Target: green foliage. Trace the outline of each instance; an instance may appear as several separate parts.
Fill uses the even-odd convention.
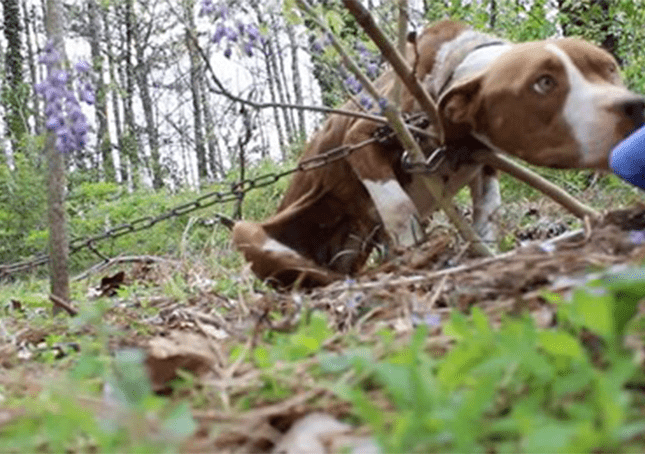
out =
[[[352,369],[361,380],[353,386],[342,381],[333,386],[337,394],[352,403],[353,413],[371,426],[386,452],[569,452],[614,451],[636,435],[645,433],[645,423],[631,411],[632,397],[625,388],[627,382],[634,379],[637,367],[622,346],[626,327],[634,315],[637,302],[645,300],[645,267],[604,277],[575,292],[569,302],[554,294],[547,297],[558,302],[558,328],[539,330],[529,315],[518,318],[504,317],[498,330],[492,327],[486,315],[478,307],[474,308],[470,319],[455,310],[443,333],[454,339],[454,345],[447,355],[435,359],[425,351],[426,327],[416,329],[409,345],[376,361],[369,352],[353,350],[340,355],[320,354],[320,364],[326,372],[334,374]],[[385,394],[388,403],[378,405],[373,397],[375,386]],[[396,411],[384,411],[383,405]]]
[[[190,407],[185,403],[176,404],[154,394],[145,368],[143,351],[135,349],[117,350],[113,356],[108,351],[109,334],[115,334],[102,321],[108,306],[101,299],[96,304],[84,305],[79,316],[68,321],[68,332],[77,332],[90,325],[98,329],[97,338],[81,338],[81,353],[72,358],[74,364],[65,377],[58,376],[36,395],[4,394],[4,407],[22,408],[21,415],[0,428],[0,452],[177,452],[179,442],[192,434],[196,429]]]
[[[40,247],[44,245],[38,237],[38,233],[46,229],[47,216],[46,207],[46,197],[44,172],[28,159],[25,154],[19,153],[14,155],[13,169],[7,164],[0,162],[0,261],[7,262],[29,255],[31,245]]]

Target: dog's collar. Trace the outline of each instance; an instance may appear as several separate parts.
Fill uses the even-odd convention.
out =
[[[493,36],[474,30],[466,30],[459,34],[451,40],[444,42],[439,48],[434,61],[432,69],[424,81],[426,88],[433,98],[436,100],[454,83],[463,76],[463,63],[473,55],[485,55],[486,51],[481,50],[509,44],[498,37]],[[493,49],[487,52],[495,52]]]
[[[464,55],[460,62],[460,64],[471,54],[481,49],[489,47],[496,46],[506,45],[509,43],[501,40],[486,42],[477,45],[471,49]],[[454,76],[459,65],[456,65],[451,71],[446,79],[436,94],[437,99],[444,93],[451,84],[453,82]]]

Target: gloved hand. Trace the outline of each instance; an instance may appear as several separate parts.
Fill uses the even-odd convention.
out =
[[[634,132],[614,148],[610,154],[609,159],[609,166],[615,174],[634,185],[645,190],[645,125]]]

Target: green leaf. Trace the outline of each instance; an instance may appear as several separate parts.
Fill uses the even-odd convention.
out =
[[[190,407],[187,402],[183,402],[173,409],[173,410],[163,423],[163,427],[169,432],[179,438],[189,437],[194,433],[197,428],[197,425],[193,418]]]
[[[563,331],[547,331],[539,333],[540,343],[544,350],[552,355],[570,357],[568,358],[579,359],[583,356],[583,351],[577,338]]]
[[[320,352],[318,355],[320,366],[324,372],[333,373],[342,372],[346,370],[360,359],[366,362],[372,362],[373,358],[370,349],[365,347],[354,348],[341,354],[326,352]]]
[[[121,392],[122,398],[131,405],[140,405],[146,397],[152,394],[152,388],[147,374],[143,366],[144,356],[143,352],[138,349],[125,349],[116,352],[114,362],[115,387]]]
[[[335,35],[339,35],[342,30],[344,25],[344,21],[342,15],[336,11],[330,9],[325,15],[325,20],[327,24],[330,29]]]
[[[528,435],[523,442],[525,452],[532,453],[551,453],[562,452],[567,446],[577,430],[575,425],[561,421],[552,421],[538,428]]]
[[[260,368],[265,369],[270,367],[274,364],[270,357],[269,352],[267,348],[263,346],[258,346],[253,351],[253,359],[256,365]]]
[[[593,332],[606,338],[612,336],[614,328],[613,323],[613,314],[614,298],[608,293],[591,295],[586,289],[575,289],[572,299],[572,303],[578,316],[578,322]]]

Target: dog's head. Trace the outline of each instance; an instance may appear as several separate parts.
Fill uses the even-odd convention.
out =
[[[485,70],[472,78],[451,87],[439,100],[439,107],[448,140],[461,138],[469,134],[491,147],[519,157],[533,164],[564,168],[607,168],[607,156],[612,147],[643,123],[644,98],[627,90],[621,82],[616,61],[610,54],[593,45],[578,39],[563,39],[547,41],[517,44],[498,58]]]

